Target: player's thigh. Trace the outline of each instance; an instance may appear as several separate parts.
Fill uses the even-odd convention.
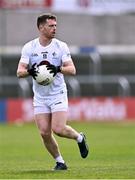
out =
[[[50,130],[51,128],[51,119],[50,108],[45,104],[37,104],[40,102],[35,102],[34,109],[35,121],[37,125],[37,126],[41,133],[46,132],[52,131]]]
[[[52,115],[52,129],[57,129],[55,128],[59,129],[57,128],[63,128],[66,124],[68,116],[68,115],[67,111],[56,111],[58,112],[53,112]]]
[[[42,113],[40,114],[36,114],[35,117],[35,121],[39,130],[40,130],[40,133],[44,133],[42,134],[47,133],[51,133],[51,114],[49,113]]]

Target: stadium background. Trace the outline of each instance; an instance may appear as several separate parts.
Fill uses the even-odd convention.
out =
[[[92,120],[121,121],[126,119],[134,121],[135,117],[134,107],[135,105],[135,79],[134,75],[135,69],[135,38],[134,34],[135,28],[135,20],[134,16],[135,10],[135,1],[120,1],[73,0],[68,1],[52,0],[22,0],[18,1],[12,0],[1,0],[0,3],[0,82],[0,122],[26,121],[30,121],[33,119],[31,82],[30,78],[17,80],[16,74],[16,70],[22,46],[28,41],[38,36],[38,33],[36,29],[36,19],[37,15],[46,12],[54,12],[58,17],[57,37],[62,40],[66,41],[69,47],[77,69],[77,77],[66,77],[70,100],[69,101],[69,120],[79,120],[94,121]]]

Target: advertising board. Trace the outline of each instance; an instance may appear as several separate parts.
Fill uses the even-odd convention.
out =
[[[95,98],[70,98],[69,101],[69,106],[68,117],[69,121],[124,121],[126,120],[135,121],[135,109],[134,111],[135,103],[135,98],[127,97],[129,98],[123,98],[117,97],[113,98],[105,97],[97,97]],[[32,99],[8,99],[6,100],[1,100],[0,103],[0,122],[16,123],[29,122],[33,121],[34,117]]]

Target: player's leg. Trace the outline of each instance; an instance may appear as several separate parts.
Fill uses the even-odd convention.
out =
[[[41,114],[36,114],[35,117],[35,121],[39,130],[41,136],[43,140],[43,142],[48,151],[53,157],[56,161],[57,164],[56,165],[55,170],[66,170],[67,168],[61,155],[60,152],[58,145],[52,133],[51,126],[51,114],[47,113],[43,113]]]
[[[80,152],[82,157],[85,158],[87,157],[89,151],[88,144],[87,146],[85,135],[83,133],[79,133],[74,129],[66,124],[67,123],[68,113],[67,115],[68,107],[68,102],[67,95],[65,92],[64,94],[60,94],[54,99],[55,100],[51,99],[51,103],[52,119],[52,128],[54,133],[62,137],[73,139],[77,140]]]
[[[35,116],[35,120],[41,136],[43,140],[43,142],[47,149],[54,158],[56,158],[60,153],[58,147],[58,145],[51,131],[51,115],[48,113],[44,114],[36,114]]]
[[[49,100],[52,102],[51,108],[52,114],[52,128],[54,132],[55,133],[60,136],[61,136],[73,139],[77,139],[79,135],[79,133],[75,130],[69,126],[67,124],[66,126],[67,119],[68,113],[67,115],[68,107],[68,103],[67,94],[65,93],[61,94],[60,94],[53,100],[54,99]]]
[[[59,111],[57,112],[53,112],[52,115],[52,129],[54,133],[62,137],[73,139],[77,140],[79,148],[82,158],[86,158],[88,154],[89,150],[88,146],[86,142],[86,138],[84,134],[83,133],[79,133],[74,129],[70,126],[66,124],[67,122],[67,112],[65,111]]]
[[[36,114],[35,116],[35,120],[41,136],[43,140],[43,142],[47,149],[54,158],[55,158],[60,154],[59,152],[58,145],[54,137],[53,136],[51,129],[51,114],[47,113],[45,115],[45,113],[43,114]]]
[[[76,140],[78,138],[79,134],[77,131],[70,126],[66,124],[67,120],[67,112],[65,111],[60,111],[52,113],[52,129],[54,133],[62,137],[71,138],[69,139],[74,139]]]

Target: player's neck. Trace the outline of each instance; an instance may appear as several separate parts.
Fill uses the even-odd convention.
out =
[[[42,38],[44,37],[39,37],[39,41],[42,46],[47,46],[51,43],[52,39],[44,38],[46,37]]]

